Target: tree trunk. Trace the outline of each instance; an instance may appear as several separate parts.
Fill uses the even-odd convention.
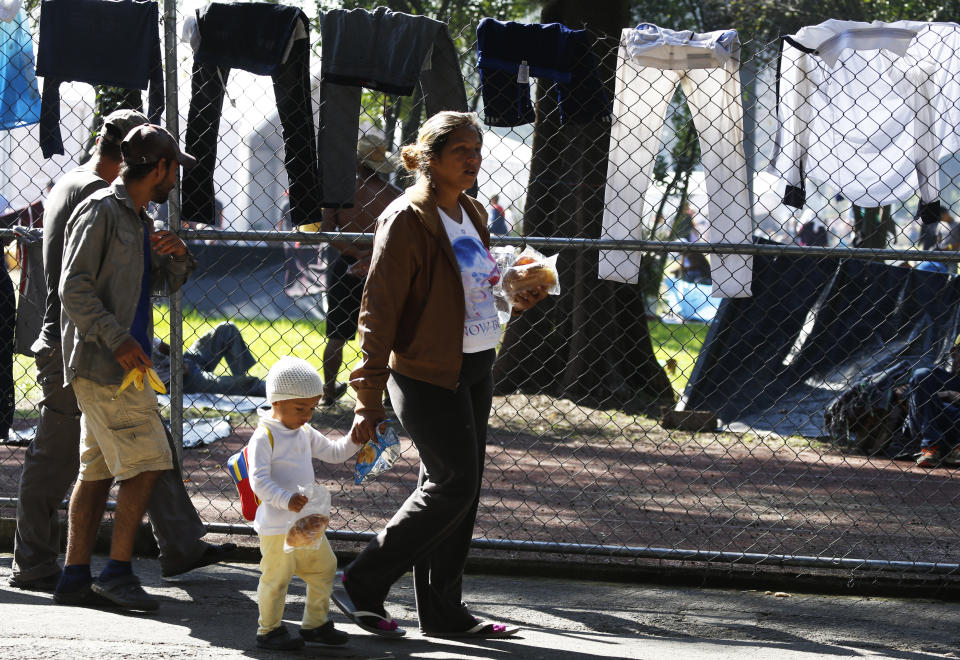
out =
[[[654,355],[645,314],[643,287],[597,280],[597,251],[562,250],[558,261],[562,294],[548,299],[509,324],[494,372],[497,393],[544,393],[603,408],[614,408],[635,412],[659,412],[659,407],[675,401],[670,382]],[[599,120],[585,125],[560,124],[555,87],[542,79],[537,86],[537,117],[534,129],[532,161],[522,228],[523,235],[597,238],[601,235],[610,124]],[[571,0],[554,0],[543,8],[541,22],[559,22],[576,29],[585,27],[603,36],[595,47],[601,78],[607,82],[607,94],[613,99],[617,44],[621,29],[630,23],[626,0],[612,0],[587,3]]]

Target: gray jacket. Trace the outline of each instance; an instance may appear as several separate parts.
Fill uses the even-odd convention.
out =
[[[139,298],[144,264],[144,231],[152,231],[152,222],[144,210],[137,213],[123,183],[118,179],[108,188],[95,192],[79,204],[67,222],[59,290],[62,305],[61,320],[65,383],[78,376],[107,385],[121,383],[124,371],[112,352],[131,336],[130,331]],[[151,253],[152,270],[151,287],[154,292],[174,292],[183,285],[197,263],[190,255],[180,258]],[[148,335],[152,336],[152,317],[148,327]]]

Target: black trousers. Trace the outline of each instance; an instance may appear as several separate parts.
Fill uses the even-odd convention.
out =
[[[413,566],[417,612],[421,630],[433,632],[456,632],[471,628],[475,623],[462,601],[462,576],[473,534],[485,460],[487,426],[492,402],[492,367],[496,353],[493,349],[479,353],[464,354],[458,389],[452,391],[393,373],[388,382],[388,389],[395,412],[419,452],[421,466],[418,486],[381,532],[343,572],[359,608],[363,602],[375,607],[384,601],[393,583]]]
[[[294,41],[287,60],[272,78],[283,135],[286,169],[288,173],[292,223],[296,225],[320,221],[318,164],[309,72],[309,38]],[[231,71],[227,67],[201,63],[194,60],[192,90],[185,144],[186,151],[197,158],[197,165],[183,174],[182,215],[184,220],[216,225],[213,172],[216,166],[216,153],[226,82]]]

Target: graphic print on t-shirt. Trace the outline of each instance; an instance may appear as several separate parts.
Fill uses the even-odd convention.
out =
[[[496,261],[485,246],[465,210],[461,208],[463,222],[454,222],[441,208],[440,216],[460,268],[465,301],[463,348],[466,354],[495,348],[500,339],[501,327],[494,301],[493,286],[500,280],[500,273]]]
[[[476,237],[469,236],[460,236],[453,241],[453,249],[460,265],[465,294],[467,324],[496,317],[492,287],[499,281],[500,275],[495,259]]]

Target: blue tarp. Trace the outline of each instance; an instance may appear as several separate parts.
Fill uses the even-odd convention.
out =
[[[15,20],[10,22],[0,22],[0,129],[5,130],[38,123],[40,119],[41,99],[35,74],[35,66],[32,38],[26,26],[25,13],[20,9]]]
[[[709,296],[713,286],[709,284],[699,284],[677,279],[668,275],[663,279],[666,287],[664,297],[672,315],[685,321],[696,321],[709,323],[714,319],[722,299]]]
[[[684,408],[714,411],[728,429],[773,431],[780,434],[824,438],[823,413],[830,400],[858,379],[883,369],[900,360],[907,360],[914,366],[928,366],[946,356],[960,329],[960,277],[853,259],[837,260],[808,257],[797,258],[757,256],[754,263],[753,298],[724,299],[709,331],[683,396]]]

